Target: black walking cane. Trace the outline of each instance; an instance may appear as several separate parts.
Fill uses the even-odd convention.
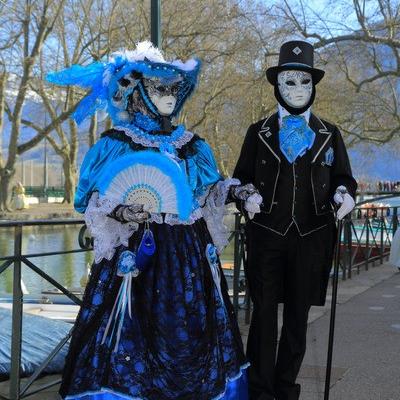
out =
[[[333,285],[332,292],[331,309],[330,322],[329,335],[328,348],[327,359],[326,376],[325,383],[324,400],[329,400],[331,374],[334,337],[335,324],[336,310],[337,296],[339,273],[340,248],[341,240],[341,236],[343,221],[338,219],[337,232],[337,236],[335,249],[334,256],[334,264]]]

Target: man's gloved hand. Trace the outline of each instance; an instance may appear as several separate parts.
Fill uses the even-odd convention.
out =
[[[343,186],[339,186],[336,190],[334,197],[334,200],[337,205],[341,205],[337,212],[337,217],[340,221],[342,219],[353,210],[355,206],[355,202],[352,196],[348,193],[347,189]]]
[[[260,206],[263,200],[257,189],[255,188],[253,184],[242,185],[232,186],[230,195],[234,199],[243,201],[245,210],[247,211],[250,219],[253,219],[254,215],[260,212]]]
[[[109,215],[109,217],[113,218],[122,223],[132,222],[141,223],[145,222],[150,216],[149,212],[148,212],[143,209],[143,205],[135,204],[130,205],[118,205]]]

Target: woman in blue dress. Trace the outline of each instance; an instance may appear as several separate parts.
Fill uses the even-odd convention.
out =
[[[257,212],[260,198],[251,186],[242,187],[237,180],[224,179],[219,173],[210,147],[203,139],[185,129],[183,125],[173,126],[172,120],[195,87],[199,70],[199,60],[166,62],[159,50],[147,42],[141,42],[135,50],[115,53],[109,63],[95,63],[85,67],[75,65],[68,69],[48,76],[48,81],[62,85],[76,85],[92,89],[75,111],[74,118],[79,122],[96,111],[106,108],[114,124],[88,152],[82,164],[75,200],[75,209],[82,213],[93,238],[95,259],[73,331],[59,392],[63,399],[99,400],[124,399],[147,400],[176,400],[247,399],[246,369],[248,365],[243,352],[241,338],[217,254],[227,242],[222,218],[226,201],[241,200],[248,211]],[[156,150],[176,161],[185,173],[193,195],[192,211],[188,220],[182,221],[174,214],[150,214],[139,205],[122,205],[98,194],[99,179],[107,173],[110,163],[127,154],[147,149]],[[138,246],[146,227],[150,228],[156,245],[155,253],[146,269],[132,279],[127,291],[128,309],[121,308],[121,290],[124,280],[124,272],[121,267],[121,255]]]

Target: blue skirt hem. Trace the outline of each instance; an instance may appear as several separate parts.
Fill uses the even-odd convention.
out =
[[[250,366],[249,362],[240,367],[240,370],[236,376],[227,378],[224,392],[209,400],[247,400],[247,382],[245,370]],[[133,397],[106,387],[103,387],[99,390],[95,391],[88,391],[74,395],[67,395],[63,400],[117,400],[121,399],[134,400],[146,400],[140,397]]]

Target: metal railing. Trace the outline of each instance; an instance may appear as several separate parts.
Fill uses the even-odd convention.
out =
[[[23,300],[24,296],[21,286],[21,268],[23,264],[39,275],[58,289],[75,303],[81,305],[81,300],[59,282],[45,272],[31,260],[37,257],[42,257],[92,251],[92,240],[87,238],[85,220],[69,219],[65,220],[42,220],[20,221],[0,222],[0,228],[14,228],[14,255],[0,257],[0,275],[13,264],[12,322],[11,362],[9,386],[9,397],[0,394],[0,400],[19,400],[61,383],[61,378],[27,391],[52,360],[68,341],[72,335],[73,326],[69,332],[55,347],[36,369],[21,389],[21,353]],[[77,238],[81,249],[38,253],[22,254],[22,244],[23,228],[30,226],[54,226],[56,225],[82,225]],[[234,258],[233,303],[237,313],[239,309],[239,292],[244,287],[240,283],[240,271],[244,257],[244,228],[240,221],[240,215],[235,215],[235,228],[229,237],[229,241],[234,240],[235,253]]]
[[[9,398],[0,394],[0,400],[18,400],[26,397],[60,383],[60,379],[53,381],[29,391],[29,388],[55,356],[70,339],[73,327],[29,378],[22,389],[20,373],[21,369],[21,354],[23,295],[21,287],[21,268],[24,264],[58,289],[75,303],[81,306],[81,300],[60,283],[46,273],[31,260],[37,257],[50,256],[90,251],[92,242],[86,235],[86,227],[83,220],[72,220],[47,220],[0,222],[0,228],[14,228],[14,256],[0,257],[0,275],[13,264],[12,332],[11,355],[11,363],[9,387]],[[363,266],[366,270],[378,260],[382,265],[384,258],[388,255],[392,238],[399,224],[399,218],[398,207],[382,207],[380,208],[356,208],[350,218],[345,219],[341,245],[342,249],[341,260],[342,279],[349,279],[356,270],[358,274]],[[22,238],[23,228],[27,226],[66,225],[81,225],[78,240],[81,249],[30,254],[22,254]],[[235,214],[235,224],[228,241],[233,241],[234,251],[233,284],[233,304],[236,315],[240,309],[245,310],[245,323],[249,324],[251,309],[251,304],[249,294],[244,280],[242,279],[244,266],[246,262],[246,251],[245,224],[240,214]],[[244,291],[244,300],[240,305],[239,298]]]
[[[395,206],[389,207],[364,207],[360,206],[354,209],[350,218],[345,218],[343,225],[343,230],[341,246],[341,259],[342,279],[344,280],[352,277],[354,270],[358,274],[361,268],[368,270],[371,264],[373,267],[377,261],[382,265],[385,258],[389,255],[392,239],[399,225],[399,207]]]
[[[375,267],[377,262],[382,265],[384,261],[389,255],[391,243],[394,234],[399,226],[399,207],[395,206],[389,207],[368,207],[366,208],[361,205],[356,207],[351,214],[344,219],[341,239],[340,266],[342,280],[351,279],[354,272],[358,274],[363,267],[367,271],[371,266]],[[233,304],[237,315],[239,309],[245,310],[245,323],[249,325],[251,312],[251,302],[247,288],[247,285],[241,285],[240,278],[240,274],[246,262],[244,222],[240,214],[236,214],[235,229],[232,234],[234,238],[235,247],[233,293]],[[239,292],[245,290],[244,303],[239,306]]]
[[[14,228],[14,256],[0,257],[0,275],[9,267],[13,264],[13,285],[12,308],[12,326],[11,359],[9,391],[9,398],[0,394],[0,399],[11,400],[18,400],[44,390],[61,382],[59,379],[36,388],[28,392],[28,389],[67,342],[72,334],[73,326],[65,337],[61,340],[44,361],[40,364],[21,389],[21,355],[22,333],[23,295],[21,285],[21,268],[23,264],[39,275],[58,289],[75,303],[81,306],[81,300],[72,293],[65,287],[45,272],[31,260],[37,257],[49,256],[83,252],[90,250],[90,243],[85,239],[84,232],[85,227],[83,220],[37,220],[33,221],[24,221],[0,222],[0,228]],[[50,226],[60,225],[83,225],[79,234],[79,242],[81,249],[42,253],[22,254],[22,240],[23,228],[29,226]]]
[[[40,197],[38,198],[47,197],[64,197],[65,193],[65,191],[64,187],[48,186],[47,187],[41,186],[25,186],[25,195],[27,196]]]

